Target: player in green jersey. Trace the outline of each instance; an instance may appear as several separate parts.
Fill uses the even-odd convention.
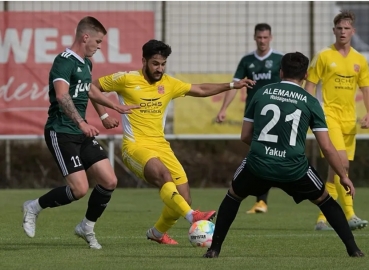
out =
[[[255,26],[254,33],[254,39],[256,43],[257,49],[243,57],[239,63],[236,71],[234,75],[233,81],[238,81],[246,77],[255,81],[256,81],[256,85],[251,89],[247,89],[247,94],[245,110],[246,111],[247,106],[256,92],[262,87],[271,83],[275,83],[280,81],[279,71],[280,69],[280,63],[283,55],[271,48],[270,43],[272,39],[271,26],[265,23],[260,23]],[[228,107],[234,99],[237,92],[236,90],[232,90],[225,93],[223,104],[217,116],[216,121],[219,123],[225,121],[226,117],[226,111]],[[263,213],[267,212],[267,202],[268,190],[266,193],[256,198],[256,202],[252,208],[247,212],[248,214],[259,213]]]
[[[23,205],[23,227],[26,234],[31,238],[35,236],[36,220],[41,210],[66,205],[85,196],[89,189],[89,185],[86,173],[94,178],[97,183],[90,196],[85,217],[75,228],[75,234],[85,240],[92,249],[102,249],[95,237],[94,228],[95,223],[104,211],[117,184],[117,178],[104,150],[94,138],[99,132],[97,128],[87,123],[85,117],[88,100],[95,102],[113,109],[121,113],[130,113],[132,109],[140,107],[115,104],[102,94],[91,82],[92,62],[88,59],[100,48],[102,40],[106,33],[104,26],[96,19],[92,17],[84,17],[77,26],[75,40],[71,47],[55,57],[49,76],[49,98],[50,104],[47,122],[45,126],[45,141],[68,185],[53,189],[36,200],[26,201]],[[109,120],[115,125],[114,120]]]
[[[280,75],[283,80],[279,83],[271,84],[259,89],[248,106],[245,116],[241,136],[242,141],[251,146],[249,153],[235,173],[231,187],[220,205],[211,246],[203,257],[210,258],[218,257],[225,237],[238,211],[241,201],[250,195],[257,196],[274,187],[282,189],[298,203],[304,200],[309,200],[318,206],[345,245],[349,256],[360,257],[365,256],[357,246],[353,235],[347,222],[343,211],[337,202],[326,192],[324,183],[315,170],[309,163],[305,153],[305,144],[308,127],[312,130],[328,162],[340,177],[340,181],[350,195],[354,196],[355,190],[351,180],[346,176],[346,172],[341,162],[337,151],[333,146],[330,140],[324,114],[318,101],[301,87],[303,80],[306,79],[309,61],[307,57],[300,53],[287,53],[282,59]]]

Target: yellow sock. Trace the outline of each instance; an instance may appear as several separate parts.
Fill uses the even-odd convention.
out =
[[[154,228],[160,232],[160,233],[164,233],[168,231],[177,221],[180,217],[180,214],[179,214],[165,205],[162,211],[161,215],[156,223],[155,222]]]
[[[181,196],[176,188],[176,185],[172,182],[166,182],[162,187],[160,191],[160,196],[166,206],[167,206],[174,211],[180,215],[180,216],[185,217],[187,213],[191,210],[191,208],[184,198]]]
[[[327,181],[325,186],[327,191],[334,200],[337,200],[338,196],[338,195],[335,184]],[[320,211],[317,221],[323,221],[327,222],[327,221],[323,213]]]
[[[341,206],[345,214],[347,220],[351,219],[355,214],[354,212],[353,205],[353,201],[352,196],[348,195],[346,190],[345,189],[340,183],[340,179],[338,175],[335,175],[334,177],[334,181],[338,194],[339,199],[341,204]]]

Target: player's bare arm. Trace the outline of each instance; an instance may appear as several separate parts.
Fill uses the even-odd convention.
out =
[[[240,89],[244,87],[252,88],[252,87],[256,82],[252,80],[248,79],[244,79],[237,82],[229,83],[220,83],[218,84],[214,83],[194,84],[191,86],[191,90],[187,93],[188,96],[199,97],[205,97],[212,96],[218,94],[222,92],[228,91],[232,89]]]
[[[247,144],[247,145],[251,145],[253,130],[254,125],[253,122],[249,121],[244,121],[243,124],[241,134],[241,141]]]
[[[108,114],[104,106],[100,105],[95,102],[91,100],[91,102],[93,106],[98,114],[102,122],[103,126],[107,129],[111,129],[119,126],[119,121],[113,117]]]
[[[339,155],[337,151],[334,147],[329,137],[328,132],[329,131],[315,131],[314,134],[321,149],[329,164],[337,174],[340,177],[341,185],[343,185],[347,191],[347,194],[349,194],[354,197],[355,193],[355,189],[351,181],[347,176],[346,171],[343,165]]]
[[[316,84],[307,80],[306,81],[304,89],[310,94],[314,96],[314,92],[316,87]]]
[[[56,99],[66,115],[78,126],[80,122],[83,122],[84,120],[78,112],[69,93],[69,85],[65,82],[61,80],[59,80],[54,82],[54,85],[56,93]]]
[[[90,89],[89,94],[89,98],[99,104],[112,109],[122,114],[128,114],[132,113],[131,109],[137,109],[141,107],[138,105],[126,105],[116,104],[103,94],[101,92],[99,88],[98,88],[93,84],[92,83]]]
[[[366,129],[368,129],[369,127],[369,86],[364,86],[366,87],[361,87],[360,89],[362,92],[363,96],[363,100],[366,110],[367,113],[366,114],[362,119],[361,122],[361,128]]]
[[[99,130],[96,128],[86,123],[77,110],[69,93],[69,85],[65,82],[61,80],[59,80],[54,82],[54,86],[56,94],[56,98],[60,106],[65,114],[79,127],[86,136],[91,137],[95,136],[99,134]]]
[[[226,117],[226,111],[229,106],[234,99],[236,95],[237,91],[237,89],[231,89],[233,90],[226,91],[224,97],[223,103],[218,113],[215,121],[219,123],[224,121]]]

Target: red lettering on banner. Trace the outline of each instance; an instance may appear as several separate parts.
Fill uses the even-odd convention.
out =
[[[48,104],[48,79],[51,66],[55,56],[71,45],[74,39],[75,28],[79,20],[85,16],[86,12],[0,12],[0,134],[15,134],[19,135],[30,134],[42,135],[47,116]],[[134,70],[141,68],[141,49],[143,44],[154,37],[154,13],[146,12],[89,12],[89,16],[96,17],[104,25],[108,32],[103,41],[101,49],[92,57],[93,67],[93,79],[119,71]],[[92,105],[88,104],[87,121],[99,128],[101,134],[122,134],[122,127],[108,131],[102,126],[99,118]],[[120,120],[120,115],[108,109],[110,115]],[[113,100],[117,102],[116,94],[109,94]]]

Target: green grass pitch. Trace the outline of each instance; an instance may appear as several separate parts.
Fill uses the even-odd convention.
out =
[[[0,236],[0,269],[70,270],[77,269],[141,269],[233,269],[256,269],[260,270],[279,269],[344,269],[369,269],[369,228],[353,232],[360,247],[368,256],[364,258],[349,258],[342,243],[334,232],[317,232],[312,230],[319,210],[308,201],[296,206],[291,198],[279,190],[271,190],[269,200],[269,210],[268,214],[246,215],[245,211],[254,204],[254,197],[247,198],[242,204],[225,242],[219,259],[205,259],[200,256],[207,250],[192,247],[188,241],[187,234],[190,225],[182,218],[170,231],[170,235],[180,243],[176,246],[164,246],[147,240],[144,233],[158,218],[163,205],[156,189],[120,189],[115,191],[110,204],[95,228],[98,240],[103,246],[103,250],[90,250],[84,241],[75,237],[73,233],[75,225],[83,218],[89,196],[67,206],[43,211],[39,216],[35,238],[31,239],[25,235],[21,226],[22,220],[21,206],[24,201],[41,195],[47,190],[0,190],[1,215]],[[226,192],[226,189],[192,189],[193,209],[217,210]],[[358,189],[355,201],[356,214],[360,217],[368,219],[369,189]]]

